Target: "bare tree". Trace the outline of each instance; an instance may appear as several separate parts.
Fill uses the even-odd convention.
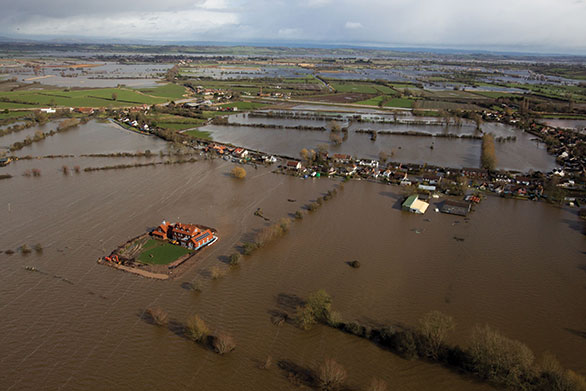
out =
[[[447,336],[450,331],[454,330],[455,324],[453,318],[438,311],[433,311],[424,315],[422,319],[419,322],[419,331],[424,340],[424,347],[428,356],[437,359],[441,348],[444,343]]]
[[[334,391],[340,389],[347,377],[347,373],[344,367],[332,359],[327,359],[319,366],[318,378],[320,389],[326,391]]]

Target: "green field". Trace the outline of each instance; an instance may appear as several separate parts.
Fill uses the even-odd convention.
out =
[[[147,264],[164,265],[169,264],[184,255],[191,253],[192,251],[178,245],[174,245],[160,240],[153,239],[149,239],[145,245],[142,253],[138,256],[138,260],[143,263]]]
[[[168,101],[170,99],[163,97],[155,97],[146,95],[136,90],[125,88],[104,88],[102,89],[74,90],[64,90],[20,91],[0,92],[0,109],[30,108],[54,105],[64,107],[115,107],[148,104],[160,104]],[[117,96],[114,100],[113,93]]]
[[[147,88],[138,90],[146,94],[151,95],[158,97],[165,97],[171,99],[179,99],[183,98],[186,93],[187,95],[187,90],[185,87],[175,84],[170,83],[153,88]]]
[[[352,93],[381,94],[398,95],[397,91],[393,90],[392,88],[374,83],[362,82],[353,82],[335,81],[330,79],[328,81],[331,86],[338,92],[343,93]]]
[[[472,93],[479,95],[490,98],[495,99],[502,97],[517,97],[522,96],[522,94],[516,93],[507,92],[489,91],[475,91]]]
[[[32,117],[33,113],[29,111],[14,111],[12,112],[4,113],[0,113],[0,119],[19,118],[30,116]]]
[[[211,140],[211,133],[206,131],[194,130],[189,130],[191,131],[187,131],[183,134],[186,134],[193,137],[209,140]]]

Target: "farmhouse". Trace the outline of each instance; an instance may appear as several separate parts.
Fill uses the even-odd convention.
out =
[[[210,229],[202,229],[195,225],[178,223],[174,224],[163,221],[156,229],[151,232],[151,235],[163,240],[169,240],[189,249],[193,250],[197,250],[205,246],[213,243],[217,238]]]

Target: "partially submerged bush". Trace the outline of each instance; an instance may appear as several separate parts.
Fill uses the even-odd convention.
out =
[[[159,307],[153,307],[155,308],[150,308],[146,309],[145,313],[153,323],[159,326],[163,326],[167,324],[168,322],[168,313]]]
[[[197,342],[203,342],[207,337],[210,333],[209,329],[206,324],[197,314],[196,314],[191,316],[187,320],[186,329],[186,333],[188,337]]]
[[[271,367],[272,363],[272,357],[269,355],[268,354],[264,361],[260,366],[260,369],[268,369]]]
[[[361,264],[360,263],[358,260],[354,260],[350,262],[349,261],[349,265],[353,268],[360,268]]]
[[[243,254],[246,255],[251,255],[258,247],[256,243],[252,242],[244,242],[243,245]]]
[[[23,254],[30,254],[32,251],[30,247],[26,244],[23,244],[20,248],[20,252]]]
[[[300,211],[296,211],[295,214],[295,219],[301,220],[302,218],[303,220],[303,213]]]
[[[210,270],[211,278],[214,280],[224,277],[226,273],[226,270],[223,269],[218,266],[213,266]]]
[[[319,385],[321,390],[328,391],[334,391],[340,389],[347,377],[347,373],[344,367],[332,359],[326,359],[319,367],[318,375],[318,379]]]
[[[41,253],[43,252],[43,248],[40,243],[38,243],[34,245],[33,248],[34,249],[36,253]]]
[[[291,219],[287,218],[282,218],[279,222],[268,227],[266,227],[259,231],[255,236],[254,242],[257,248],[261,247],[270,242],[283,235],[288,232],[291,223]]]
[[[238,253],[234,253],[229,256],[230,261],[230,265],[232,266],[235,266],[239,264],[240,256],[240,254]]]
[[[215,351],[219,354],[225,354],[230,352],[234,350],[236,346],[235,342],[232,336],[228,334],[222,333],[217,334],[213,339],[212,345]]]
[[[367,389],[367,391],[387,391],[388,389],[387,383],[380,379],[374,378],[373,378],[370,383]]]
[[[235,166],[232,170],[231,172],[233,177],[237,178],[238,179],[244,179],[246,176],[246,171],[243,167],[237,166]]]

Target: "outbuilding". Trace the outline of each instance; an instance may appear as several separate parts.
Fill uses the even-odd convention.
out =
[[[404,201],[402,205],[402,209],[409,212],[419,214],[424,214],[429,206],[427,202],[420,200],[418,195],[411,195]]]

